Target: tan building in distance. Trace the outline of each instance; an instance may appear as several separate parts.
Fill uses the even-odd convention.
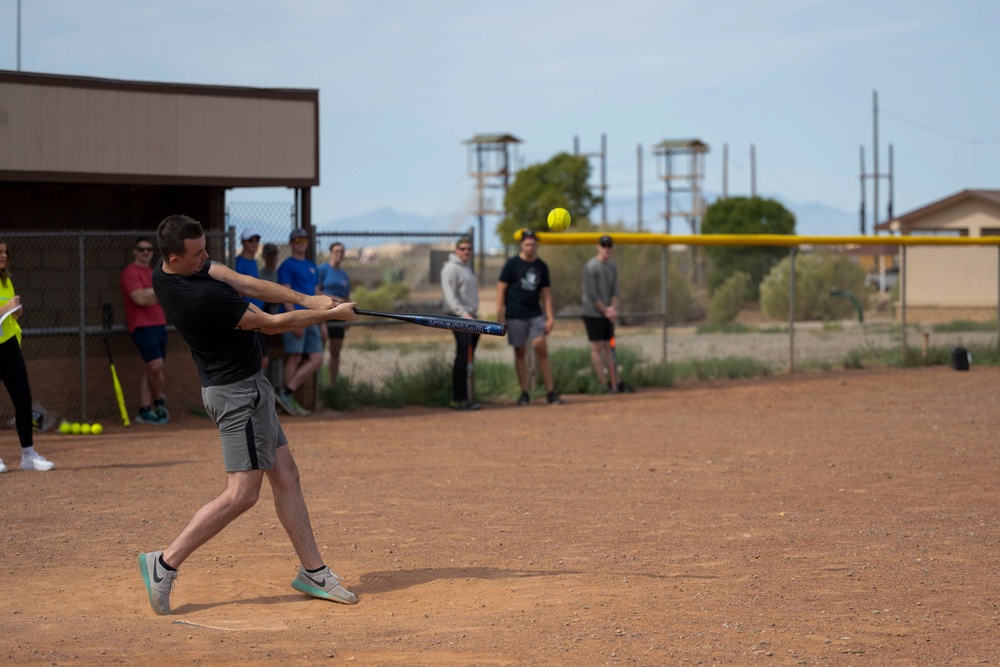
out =
[[[998,286],[1000,265],[997,246],[962,247],[958,246],[916,246],[907,249],[905,268],[907,318],[915,321],[938,322],[961,320],[995,321],[998,311]],[[889,231],[903,235],[934,235],[967,237],[1000,236],[1000,190],[965,190],[909,212],[877,227],[881,231]]]

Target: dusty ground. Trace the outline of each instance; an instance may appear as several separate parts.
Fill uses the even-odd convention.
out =
[[[225,484],[215,432],[208,422],[191,417],[166,427],[111,428],[103,437],[41,435],[36,445],[59,466],[50,473],[11,471],[0,479],[0,659],[9,664],[221,664],[225,663],[455,665],[586,664],[828,664],[832,665],[997,664],[1000,542],[997,428],[999,369],[974,368],[966,374],[941,368],[845,372],[690,386],[609,397],[570,397],[567,406],[495,406],[468,414],[422,409],[325,415],[285,420],[323,551],[361,600],[353,608],[310,599],[288,587],[297,565],[264,488],[260,504],[186,561],[173,596],[174,616],[158,617],[151,613],[136,564],[137,553],[166,545],[196,509]],[[15,433],[1,432],[0,457],[16,463]]]

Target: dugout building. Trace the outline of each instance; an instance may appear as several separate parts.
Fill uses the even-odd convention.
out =
[[[295,190],[300,226],[310,227],[310,188],[319,184],[319,92],[311,89],[270,89],[145,82],[0,71],[0,235],[10,246],[12,278],[25,303],[24,348],[35,398],[70,419],[106,419],[116,414],[102,340],[104,303],[113,304],[113,347],[130,411],[134,413],[140,361],[125,334],[118,275],[132,259],[131,249],[138,234],[152,235],[159,221],[171,213],[185,213],[201,221],[208,231],[210,256],[225,261],[235,248],[226,229],[225,192],[234,187],[287,187]],[[172,333],[166,366],[168,399],[174,409],[200,405],[197,378],[187,347]],[[10,404],[0,401],[0,420],[13,416]]]

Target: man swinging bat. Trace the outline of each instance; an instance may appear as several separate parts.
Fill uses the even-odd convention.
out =
[[[306,296],[276,283],[255,279],[209,261],[202,224],[184,215],[174,215],[161,221],[156,236],[163,262],[153,272],[153,289],[167,317],[190,347],[199,372],[205,409],[219,428],[227,477],[226,491],[200,509],[177,537],[163,550],[139,554],[139,565],[153,611],[162,615],[171,613],[169,597],[179,567],[192,553],[256,503],[264,475],[272,487],[276,512],[292,543],[301,565],[292,587],[307,595],[353,605],[357,597],[341,585],[342,578],[326,566],[317,546],[300,485],[298,471],[276,413],[274,391],[261,370],[261,352],[258,333],[277,334],[332,320],[354,321],[354,302],[337,303],[327,295]],[[296,303],[306,309],[271,315],[242,298],[249,295],[266,303]]]

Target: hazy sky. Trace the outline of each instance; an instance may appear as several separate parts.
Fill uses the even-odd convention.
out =
[[[471,0],[22,0],[22,71],[181,83],[320,89],[321,184],[313,193],[315,223],[384,206],[427,216],[461,210],[473,192],[462,141],[480,132],[510,132],[524,140],[519,156],[528,164],[543,161],[580,139],[582,151],[598,151],[601,133],[607,133],[610,197],[633,197],[636,190],[636,146],[646,147],[644,190],[663,191],[649,147],[662,139],[698,137],[710,145],[705,189],[721,190],[723,143],[730,145],[729,192],[736,195],[750,191],[749,145],[756,144],[758,191],[794,202],[818,202],[854,212],[859,204],[859,145],[865,144],[871,171],[872,91],[879,90],[882,170],[886,168],[888,142],[895,144],[897,214],[964,188],[1000,188],[1000,45],[1000,3],[993,0],[682,0],[509,0],[500,3]],[[0,0],[0,68],[16,69],[16,0]]]

